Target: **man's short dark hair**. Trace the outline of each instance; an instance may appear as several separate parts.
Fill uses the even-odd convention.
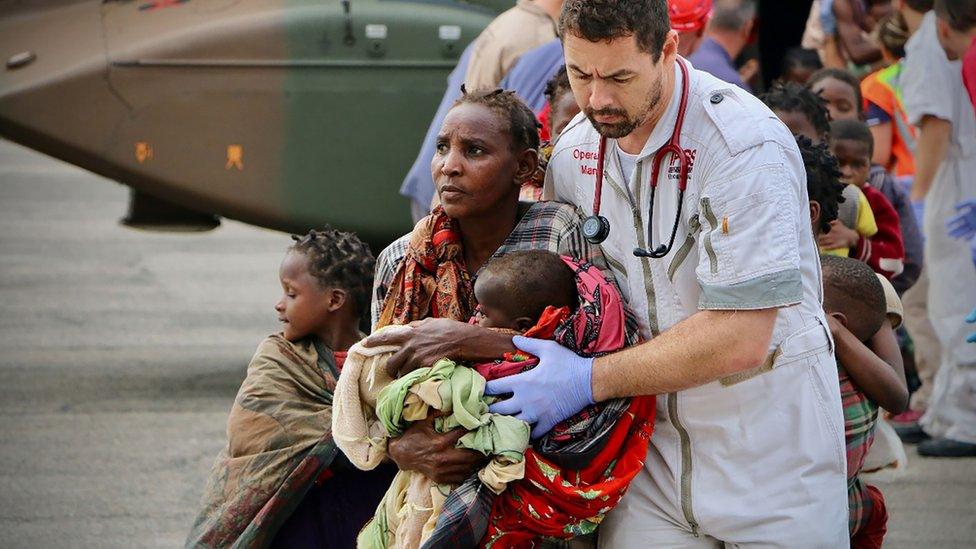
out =
[[[937,16],[947,22],[952,29],[958,32],[966,32],[976,26],[976,0],[935,0],[934,6]]]
[[[640,51],[650,53],[655,64],[660,58],[666,37],[671,28],[666,0],[567,0],[563,6],[559,21],[560,36],[572,34],[593,42],[606,41],[621,37],[634,36]]]
[[[839,120],[830,123],[830,141],[843,140],[848,140],[857,141],[865,144],[869,157],[873,154],[873,137],[868,126],[864,122],[857,120]]]
[[[867,264],[852,258],[824,255],[821,256],[824,290],[824,309],[828,314],[836,312],[843,313],[847,319],[847,327],[860,341],[865,341],[875,334],[881,327],[886,318],[887,308],[884,289],[876,275]]]
[[[712,28],[729,31],[738,31],[745,25],[754,19],[756,11],[756,4],[751,0],[718,0],[713,5],[712,13],[709,23]]]

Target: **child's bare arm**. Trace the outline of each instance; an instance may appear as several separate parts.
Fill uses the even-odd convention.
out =
[[[828,322],[835,340],[837,359],[844,367],[858,388],[869,398],[887,411],[897,414],[907,409],[909,397],[902,361],[895,336],[890,324],[886,321],[870,341],[870,348],[859,340],[837,320],[828,315]]]

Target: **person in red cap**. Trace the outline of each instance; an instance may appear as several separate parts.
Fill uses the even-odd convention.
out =
[[[712,8],[712,0],[668,0],[668,7],[671,24],[671,28],[679,33],[678,55],[687,59],[698,47],[701,42]]]

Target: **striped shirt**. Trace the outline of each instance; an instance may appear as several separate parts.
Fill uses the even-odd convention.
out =
[[[614,281],[600,247],[586,242],[581,230],[583,219],[573,206],[556,202],[537,202],[532,204],[503,243],[491,257],[495,258],[514,251],[527,250],[545,250],[592,263],[603,271],[608,280]],[[406,253],[410,239],[410,233],[395,241],[381,252],[377,259],[371,308],[371,318],[373,327],[377,323],[391,283]]]

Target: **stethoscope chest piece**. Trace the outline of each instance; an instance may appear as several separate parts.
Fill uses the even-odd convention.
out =
[[[610,230],[610,224],[607,218],[601,215],[590,215],[584,221],[582,227],[582,232],[585,239],[590,243],[595,245],[600,244],[608,238]]]

